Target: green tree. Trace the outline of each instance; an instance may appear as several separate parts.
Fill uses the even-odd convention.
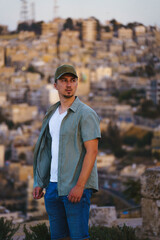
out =
[[[141,198],[141,185],[140,180],[136,180],[131,179],[127,180],[124,184],[124,185],[126,188],[123,192],[123,193],[126,197],[127,199],[132,200],[130,199],[134,200],[135,203],[140,204]]]
[[[107,131],[106,132],[102,132],[102,136],[99,142],[99,148],[104,150],[108,149],[112,151],[115,155],[117,157],[121,157],[125,155],[125,151],[122,148],[122,139],[120,135],[120,132],[116,124],[113,124],[111,121],[108,125]]]
[[[74,29],[73,22],[71,18],[67,18],[63,26],[63,29],[66,30],[66,29],[73,30]]]

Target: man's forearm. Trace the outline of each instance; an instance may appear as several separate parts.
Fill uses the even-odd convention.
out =
[[[97,150],[94,150],[86,152],[83,163],[82,167],[81,172],[76,185],[84,188],[87,181],[90,175],[94,165],[96,158],[97,154]]]

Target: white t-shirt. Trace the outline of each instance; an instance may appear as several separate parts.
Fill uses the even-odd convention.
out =
[[[50,179],[51,182],[58,182],[58,164],[59,146],[59,138],[61,123],[64,117],[66,116],[67,112],[67,111],[61,114],[59,112],[59,106],[51,118],[49,122],[49,129],[52,140],[51,149],[51,153],[52,157],[51,162]]]

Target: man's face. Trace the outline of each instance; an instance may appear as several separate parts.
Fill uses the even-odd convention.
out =
[[[78,80],[74,75],[70,74],[67,73],[67,74],[62,75],[58,80],[57,78],[57,82],[53,84],[58,91],[60,97],[69,98],[73,97],[76,91],[78,84]]]

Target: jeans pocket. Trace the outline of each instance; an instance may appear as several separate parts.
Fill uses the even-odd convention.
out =
[[[90,199],[92,195],[92,191],[93,193],[92,189],[85,189],[82,196],[82,200],[90,205]]]

